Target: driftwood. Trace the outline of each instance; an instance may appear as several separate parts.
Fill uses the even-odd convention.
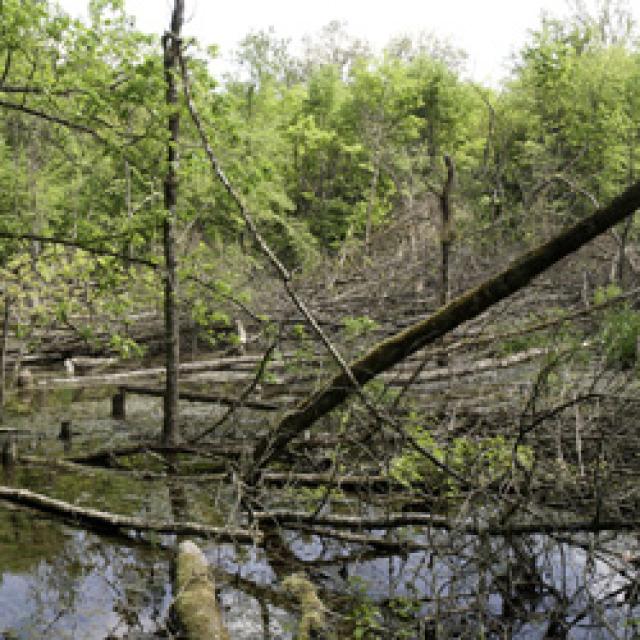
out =
[[[311,526],[315,534],[322,536],[335,537],[331,529],[381,530],[421,526],[469,535],[481,535],[500,536],[591,532],[614,531],[628,531],[637,530],[640,526],[640,519],[594,519],[570,521],[554,520],[525,523],[511,523],[501,524],[456,522],[442,516],[425,513],[404,513],[378,517],[345,516],[334,514],[323,516],[316,516],[312,513],[282,510],[274,510],[266,512],[254,512],[253,517],[265,527],[277,525],[286,529],[297,529],[308,531]]]
[[[0,499],[16,504],[28,507],[59,517],[72,523],[109,530],[128,530],[145,531],[183,535],[191,535],[215,539],[220,542],[236,542],[253,544],[260,541],[262,536],[259,532],[249,531],[245,529],[235,529],[192,522],[148,521],[135,517],[112,513],[76,505],[26,490],[0,485]]]
[[[261,479],[264,484],[279,487],[289,485],[314,487],[321,486],[332,486],[345,491],[359,491],[386,492],[390,490],[406,491],[407,485],[387,476],[379,475],[336,475],[328,473],[274,473],[264,473]],[[167,480],[199,483],[197,484],[231,481],[233,477],[232,473],[227,471],[195,474],[165,473],[134,469],[116,469],[109,471],[127,474],[141,480]],[[83,462],[75,462],[63,459],[29,455],[20,455],[16,461],[21,464],[41,465],[81,473],[90,473],[97,462],[112,461],[107,451],[83,457]],[[141,451],[136,447],[136,452],[140,453],[148,450]],[[417,481],[416,486],[422,484]]]
[[[411,380],[412,383],[431,382],[473,375],[511,367],[547,355],[550,350],[542,348],[533,348],[502,358],[485,358],[472,363],[461,366],[450,366],[442,368],[421,371],[418,376],[409,376],[405,371],[391,378],[391,374],[383,374],[382,378],[391,386]]]
[[[238,399],[224,396],[181,391],[178,398],[185,401],[218,404],[225,406],[236,406],[265,411],[276,411],[280,409],[279,405],[256,401],[242,401]],[[164,397],[164,389],[139,386],[123,385],[119,388],[127,393],[157,397]]]
[[[377,344],[367,353],[349,365],[350,376],[343,371],[335,376],[322,388],[311,395],[283,417],[270,434],[258,440],[253,452],[253,466],[244,477],[248,484],[254,484],[264,467],[294,438],[341,404],[358,389],[353,383],[354,377],[358,385],[363,385],[380,374],[467,321],[477,316],[530,283],[534,278],[631,214],[640,207],[640,182],[637,182],[610,203],[537,248],[527,252],[500,273],[452,301],[429,317]]]
[[[135,445],[118,449],[109,449],[70,458],[69,461],[73,463],[109,467],[118,466],[117,459],[119,457],[153,453],[164,455],[187,454],[204,457],[229,456],[238,456],[247,451],[247,446],[237,445],[225,447],[217,447],[213,450],[207,450],[202,447],[184,446],[179,445],[173,446],[168,446],[152,443]]]
[[[148,368],[100,375],[93,375],[70,377],[51,378],[39,381],[37,386],[68,386],[76,384],[85,386],[91,384],[112,384],[117,385],[130,378],[144,378],[164,376],[166,372],[165,366]],[[180,364],[180,373],[193,373],[209,371],[252,371],[260,363],[261,357],[252,355],[224,358],[218,358],[213,360],[184,363]],[[273,362],[272,367],[284,366],[280,363]]]

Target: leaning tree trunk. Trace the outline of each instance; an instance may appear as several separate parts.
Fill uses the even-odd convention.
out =
[[[349,365],[357,384],[362,385],[465,322],[476,317],[489,308],[522,288],[547,269],[640,208],[640,181],[629,188],[610,203],[542,245],[524,254],[506,269],[475,288],[458,297],[432,315],[379,343],[363,356]],[[292,439],[344,402],[355,390],[351,377],[342,372],[333,377],[328,384],[304,400],[293,410],[285,415],[270,433],[258,440],[253,452],[253,466],[244,479],[250,484],[256,483],[262,469],[285,448]]]
[[[164,58],[164,69],[166,88],[166,103],[169,109],[169,118],[168,122],[169,138],[167,154],[168,162],[167,172],[164,181],[164,200],[166,215],[163,226],[165,267],[165,297],[164,301],[165,321],[166,384],[164,406],[163,442],[167,444],[176,444],[179,438],[177,419],[178,413],[179,322],[177,303],[177,268],[175,230],[178,183],[177,175],[179,126],[178,93],[176,82],[179,69],[178,63],[181,43],[180,36],[184,15],[184,0],[175,0],[170,30],[163,38]]]

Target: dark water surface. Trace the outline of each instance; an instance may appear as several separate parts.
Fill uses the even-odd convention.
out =
[[[639,545],[635,535],[600,534],[566,539],[543,536],[505,538],[473,537],[442,532],[408,534],[429,547],[426,551],[388,556],[355,545],[284,531],[276,542],[262,548],[201,542],[214,571],[226,624],[233,639],[293,638],[298,610],[280,585],[285,576],[302,569],[313,581],[330,612],[328,620],[337,637],[390,638],[589,638],[640,638],[640,609],[636,606],[635,575],[619,559],[637,552]],[[162,637],[173,595],[170,574],[175,537],[146,535],[143,539],[115,538],[61,524],[27,510],[0,504],[0,638],[61,638],[80,639]],[[1,484],[23,487],[81,505],[153,519],[168,519],[177,507],[190,519],[222,525],[234,495],[225,487],[173,482],[167,478],[144,480],[123,472],[100,470],[76,474],[41,464],[1,471]],[[115,445],[154,431],[160,423],[160,401],[132,397],[126,424],[111,420],[109,398],[68,397],[68,402],[42,406],[37,415],[9,417],[2,426],[30,430],[18,440],[21,452],[42,455],[62,452],[64,447],[56,439],[60,418],[72,418],[75,429],[74,452]],[[211,409],[192,407],[185,421],[211,420]]]

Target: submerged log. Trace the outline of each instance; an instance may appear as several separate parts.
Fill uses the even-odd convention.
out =
[[[178,399],[192,402],[196,402],[218,404],[225,406],[235,406],[266,411],[276,411],[280,409],[279,405],[257,401],[243,401],[239,399],[226,396],[215,395],[181,391]],[[128,385],[124,385],[120,387],[120,392],[157,397],[163,397],[164,393],[164,389],[158,388]]]
[[[176,562],[176,581],[175,588],[176,594],[173,606],[173,612],[182,637],[191,640],[229,640],[229,636],[224,627],[215,594],[215,586],[209,575],[208,561],[201,550],[194,542],[187,540],[179,544]]]

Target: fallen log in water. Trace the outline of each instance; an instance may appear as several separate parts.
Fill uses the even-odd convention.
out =
[[[336,537],[331,529],[362,530],[381,530],[420,526],[474,536],[484,535],[501,536],[570,533],[593,533],[605,531],[630,531],[640,529],[640,519],[593,519],[569,521],[553,520],[524,523],[510,523],[502,524],[457,522],[443,516],[427,513],[406,513],[377,517],[348,516],[336,514],[328,514],[324,516],[316,516],[312,513],[283,510],[275,510],[266,512],[254,512],[253,517],[265,527],[275,525],[288,529],[309,531],[312,526],[314,533],[320,536]],[[363,537],[363,544],[369,544]]]
[[[219,542],[236,542],[252,544],[260,541],[262,537],[261,532],[215,526],[193,522],[147,521],[136,517],[113,513],[76,505],[26,490],[0,485],[0,499],[47,513],[68,521],[75,525],[85,525],[102,529],[147,531],[151,532],[184,535],[192,535],[208,538],[214,538]]]
[[[178,399],[193,402],[198,402],[216,404],[227,406],[235,406],[266,411],[276,411],[280,409],[280,406],[276,404],[256,401],[241,401],[235,398],[217,395],[213,395],[180,391]],[[165,389],[128,385],[123,385],[119,388],[126,393],[156,397],[164,397],[165,393]]]
[[[140,369],[97,375],[51,378],[37,381],[37,386],[48,387],[100,384],[109,384],[118,385],[131,378],[143,378],[164,377],[166,372],[165,367],[149,367],[145,369]],[[261,354],[219,358],[213,360],[183,363],[179,367],[180,372],[185,374],[216,371],[225,372],[229,374],[233,372],[249,375],[261,361]],[[269,363],[270,371],[285,367],[285,360]],[[283,354],[284,360],[292,354]]]
[[[100,466],[110,468],[119,466],[117,458],[122,457],[152,453],[163,455],[185,454],[208,458],[224,456],[239,456],[248,451],[248,445],[239,445],[224,447],[217,447],[213,450],[209,450],[199,447],[178,445],[174,446],[168,446],[150,443],[125,447],[118,449],[109,449],[70,458],[67,461],[82,464]]]
[[[523,254],[504,270],[458,297],[431,315],[377,344],[334,376],[320,389],[314,391],[294,409],[285,415],[271,431],[257,440],[253,454],[253,465],[245,475],[244,481],[249,485],[254,485],[265,468],[288,443],[336,408],[362,386],[468,321],[473,319],[524,287],[546,270],[640,208],[640,183],[639,181],[618,196],[610,203],[543,244]]]

